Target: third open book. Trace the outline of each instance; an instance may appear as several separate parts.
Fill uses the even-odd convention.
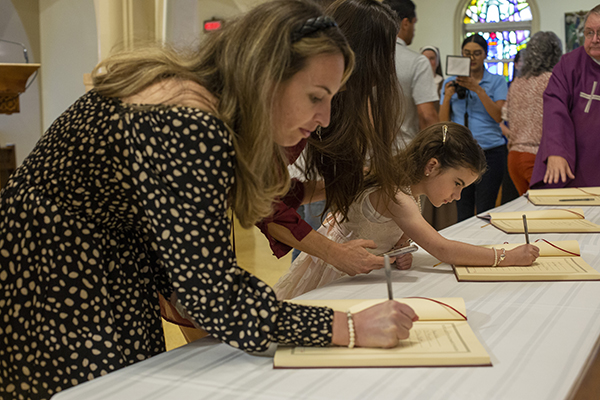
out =
[[[600,187],[585,187],[583,188],[569,188],[547,189],[530,189],[526,195],[531,202],[536,205],[563,206],[595,206],[600,205]]]
[[[591,233],[600,232],[600,225],[596,224],[585,219],[583,210],[580,208],[559,208],[555,209],[538,210],[530,211],[502,212],[495,212],[479,214],[478,217],[489,220],[492,225],[507,233],[524,233],[524,228],[522,215],[526,215],[529,233]]]

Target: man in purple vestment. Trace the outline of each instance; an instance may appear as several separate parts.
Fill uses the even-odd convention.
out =
[[[578,187],[600,186],[600,4],[587,14],[584,26],[585,41],[584,46],[564,55],[555,67],[544,95],[543,133],[532,176],[531,188]]]

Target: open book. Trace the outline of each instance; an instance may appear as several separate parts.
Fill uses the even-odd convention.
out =
[[[529,233],[581,233],[600,232],[600,225],[596,224],[584,219],[584,214],[582,208],[574,208],[568,209],[553,209],[529,211],[505,212],[496,212],[480,214],[477,217],[490,220],[492,225],[507,233],[524,233],[523,214],[526,214],[528,229]]]
[[[600,187],[586,187],[582,188],[571,188],[549,189],[530,189],[526,195],[533,204],[538,205],[549,205],[572,206],[596,206],[600,205]]]
[[[568,241],[557,241],[548,243],[544,242],[537,242],[533,244],[540,248],[540,257],[530,266],[500,266],[496,267],[484,266],[454,266],[455,275],[459,281],[562,281],[585,280],[600,280],[600,273],[590,266],[579,256],[580,252],[579,245],[575,239]],[[510,250],[522,244],[503,244],[492,246],[497,249],[502,248]]]
[[[451,308],[428,299],[414,298],[399,299],[397,300],[412,307],[420,318],[414,323],[408,339],[401,341],[397,347],[390,349],[364,348],[352,348],[331,346],[327,347],[292,347],[279,345],[274,358],[274,368],[321,368],[344,367],[397,367],[420,366],[476,366],[491,365],[490,358],[464,318]],[[354,313],[384,301],[380,300],[293,300],[299,304],[329,307],[337,311],[345,312],[349,310]],[[463,298],[440,298],[434,299],[450,306],[466,316],[466,308]]]

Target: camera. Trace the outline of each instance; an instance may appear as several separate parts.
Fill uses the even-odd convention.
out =
[[[462,99],[461,100],[465,98],[467,94],[467,90],[465,87],[461,86],[455,81],[454,80],[451,84],[455,89],[458,99]]]

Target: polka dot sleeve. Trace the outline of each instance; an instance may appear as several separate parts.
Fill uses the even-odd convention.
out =
[[[131,111],[125,119],[125,130],[131,132],[131,156],[138,167],[131,181],[144,211],[152,250],[156,255],[158,289],[167,297],[174,291],[187,312],[207,331],[224,342],[247,351],[264,351],[272,341],[308,345],[328,345],[331,341],[333,312],[329,309],[279,304],[271,288],[255,277],[238,267],[230,243],[230,222],[227,216],[227,196],[234,180],[234,151],[229,133],[221,122],[209,114],[186,108],[159,109],[152,113]]]

